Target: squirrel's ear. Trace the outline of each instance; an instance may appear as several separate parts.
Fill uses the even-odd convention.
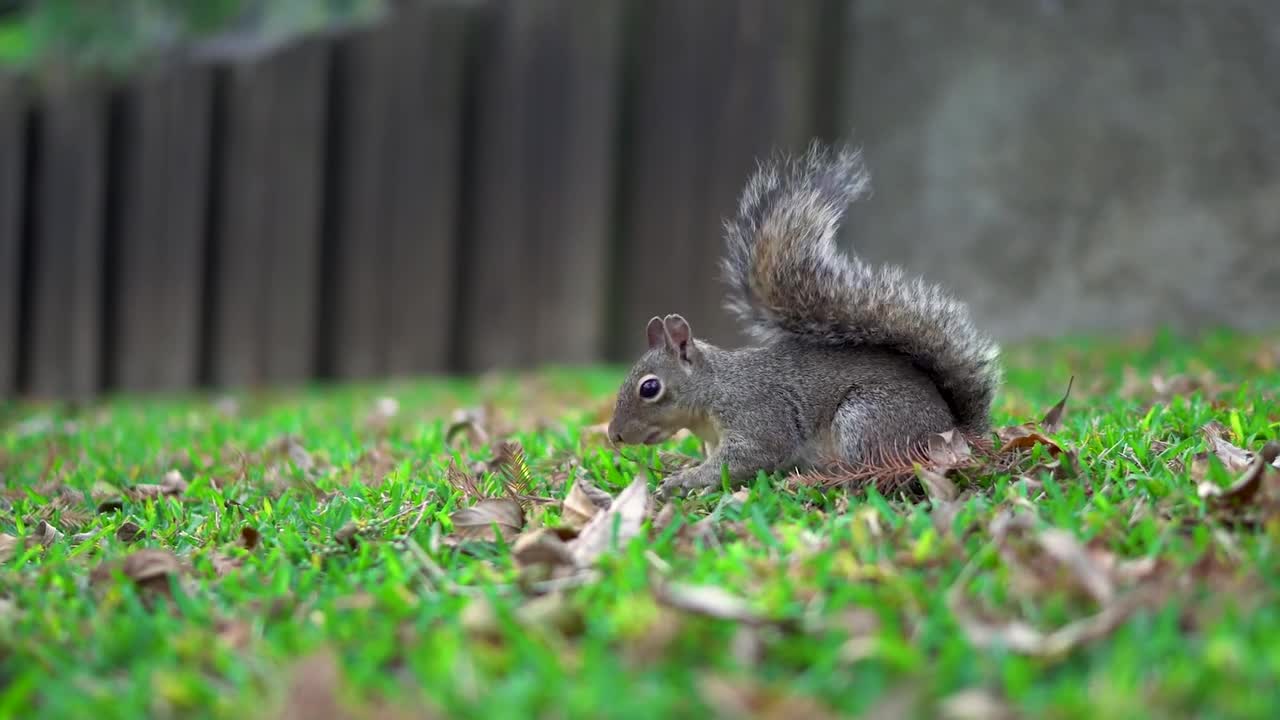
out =
[[[672,350],[678,354],[682,361],[691,362],[697,350],[693,344],[693,338],[689,324],[683,317],[677,314],[667,315],[663,322],[664,328]]]
[[[648,348],[652,350],[664,344],[666,340],[663,321],[660,317],[655,316],[649,321],[646,329]]]

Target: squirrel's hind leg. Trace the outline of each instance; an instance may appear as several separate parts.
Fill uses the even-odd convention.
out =
[[[840,406],[833,417],[831,433],[831,456],[846,464],[855,466],[883,463],[907,451],[918,441],[931,433],[944,432],[953,428],[955,421],[949,409],[942,403],[906,393],[892,399],[884,396],[873,398],[852,397]]]

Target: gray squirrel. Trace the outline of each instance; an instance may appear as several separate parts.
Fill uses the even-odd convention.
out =
[[[702,464],[670,474],[657,491],[660,497],[721,485],[723,473],[737,487],[764,473],[812,469],[828,462],[868,463],[952,428],[971,436],[988,432],[992,402],[1002,376],[998,344],[975,328],[966,306],[939,287],[905,275],[897,266],[874,267],[838,251],[835,240],[845,209],[870,187],[860,151],[847,146],[829,148],[815,142],[801,157],[779,155],[761,164],[746,186],[735,218],[725,224],[727,247],[721,266],[729,289],[725,307],[738,317],[757,344],[738,349],[722,349],[694,337],[689,322],[679,314],[651,318],[646,328],[648,349],[631,369],[619,391],[607,435],[614,444],[656,444],[687,428],[705,443],[708,455]]]

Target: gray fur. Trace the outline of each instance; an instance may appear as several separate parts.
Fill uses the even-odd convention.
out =
[[[658,442],[687,427],[709,442],[707,462],[668,478],[662,492],[718,485],[724,468],[735,485],[763,472],[810,468],[823,461],[863,462],[951,428],[979,434],[988,430],[990,409],[1000,378],[997,345],[973,327],[966,306],[937,288],[894,267],[874,267],[839,252],[834,241],[845,208],[870,186],[859,153],[845,148],[832,153],[815,144],[804,156],[764,163],[745,188],[737,217],[726,224],[727,245],[723,268],[729,289],[726,307],[738,316],[759,345],[728,351],[695,339],[678,348],[668,332],[635,365],[620,390],[609,436],[619,443]],[[639,397],[639,383],[650,374],[660,379],[665,390],[656,402]],[[681,316],[667,316],[662,323],[680,338],[693,335]]]

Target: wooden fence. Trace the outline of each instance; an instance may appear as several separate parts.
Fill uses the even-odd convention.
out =
[[[0,82],[0,396],[87,397],[106,391],[161,391],[459,372],[624,358],[642,347],[643,322],[654,313],[684,312],[697,332],[725,342],[738,337],[720,307],[720,225],[747,175],[761,155],[835,133],[842,5],[839,0],[447,0],[409,4],[381,22],[272,45],[225,41],[198,47],[121,82],[90,79]]]

